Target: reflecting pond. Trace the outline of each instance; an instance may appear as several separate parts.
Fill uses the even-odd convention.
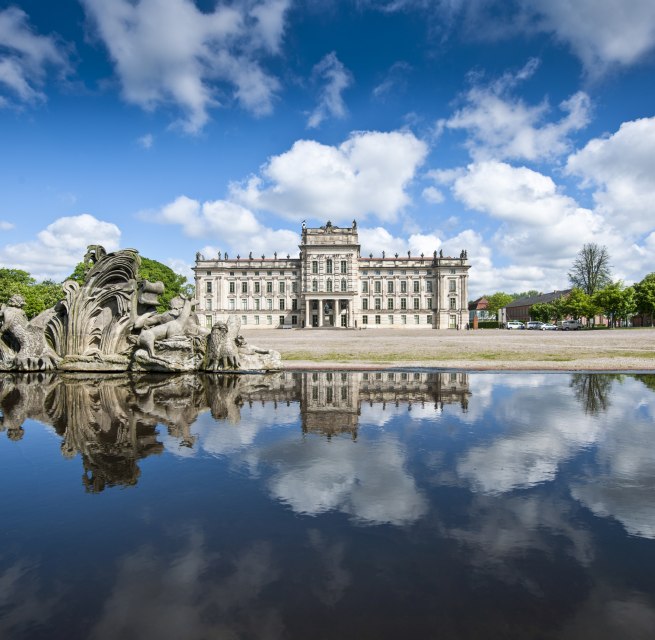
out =
[[[321,372],[253,376],[159,376],[0,375],[0,638],[132,639],[295,638],[652,638],[655,621],[655,375],[425,372]]]

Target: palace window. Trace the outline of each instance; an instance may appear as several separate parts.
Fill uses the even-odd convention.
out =
[[[266,300],[268,310],[272,310],[272,304],[273,300],[269,298],[269,299]]]
[[[280,298],[279,301],[279,310],[285,310],[285,300],[284,298]]]
[[[242,325],[246,325],[247,323],[247,316],[243,315],[242,317],[241,315],[241,323]]]
[[[246,298],[242,298],[241,301],[241,309],[245,311],[246,310],[248,309],[248,302]]]
[[[362,299],[362,309],[364,310],[368,310],[368,302],[369,302],[367,298],[363,298],[365,299]]]
[[[430,298],[426,298],[426,308],[428,309],[432,309],[432,304],[433,302],[431,296]]]
[[[205,308],[206,306],[206,310],[211,311],[212,309],[212,300],[207,298]]]
[[[369,289],[368,283],[367,281],[363,281],[362,284],[362,293],[368,293]]]
[[[331,274],[333,273],[333,263],[332,259],[327,259],[326,262],[326,273]]]
[[[387,302],[387,306],[388,310],[393,310],[394,306],[394,302],[392,298],[388,298]]]
[[[261,283],[259,282],[255,282],[254,285],[254,292],[255,294],[259,294],[261,291]]]
[[[341,263],[341,273],[347,273],[347,262],[346,260],[342,260]]]
[[[312,290],[313,292],[317,292],[318,290],[318,282],[315,278],[312,282]]]
[[[260,323],[260,319],[259,315],[255,315],[254,317],[254,321],[255,325],[259,325]]]
[[[343,279],[341,279],[341,290],[342,292],[346,292],[347,290],[347,282],[345,278]]]
[[[279,281],[279,293],[284,294],[285,292],[285,282],[281,281],[280,283]]]
[[[433,284],[431,280],[427,280],[426,283],[426,291],[430,293],[433,291]]]
[[[312,261],[312,272],[313,274],[317,274],[318,272],[318,261]]]
[[[331,292],[333,291],[333,287],[332,280],[330,279],[328,279],[326,283],[326,290],[327,292]]]
[[[452,310],[456,309],[456,298],[452,297],[449,301],[449,308]]]
[[[394,323],[394,319],[393,315],[389,315],[388,318],[388,324],[392,324]]]
[[[297,325],[298,323],[298,316],[294,315],[292,315],[291,320],[291,324],[293,325]]]
[[[413,289],[414,293],[419,293],[420,291],[420,281],[418,280],[414,280],[413,285]]]
[[[212,283],[211,281],[207,281],[206,284],[206,293],[208,294],[212,294]]]
[[[400,301],[401,306],[401,310],[406,310],[407,308],[407,298],[401,298]]]
[[[414,315],[414,323],[419,325],[420,319],[419,315]]]
[[[449,282],[449,292],[455,292],[456,290],[456,280],[452,279],[451,279],[447,282]]]
[[[381,323],[381,316],[379,315],[375,315],[375,323],[376,325],[380,325]]]
[[[427,324],[432,324],[432,315],[428,315],[427,314],[426,319]]]
[[[295,311],[296,309],[297,311],[297,303],[299,302],[295,298],[291,300],[291,309]]]
[[[298,284],[295,280],[293,283],[292,281],[292,293],[297,293],[298,291]]]
[[[394,282],[391,280],[390,279],[387,283],[387,292],[389,293],[393,293],[394,291]]]
[[[271,315],[267,315],[267,325],[272,325],[272,317]]]
[[[368,323],[368,315],[363,315],[362,318],[362,324],[367,325]]]
[[[210,315],[206,315],[205,318],[205,323],[207,328],[211,328],[212,326],[212,316]]]
[[[235,309],[235,300],[233,299],[229,299],[228,304],[229,310],[234,311]]]
[[[402,293],[406,293],[407,291],[407,281],[401,281],[400,284],[400,292]]]
[[[420,307],[420,299],[418,298],[414,298],[413,301],[413,308],[415,309],[419,309]]]
[[[375,281],[375,293],[381,293],[381,281]]]
[[[284,315],[280,315],[279,318],[279,324],[282,325],[284,324],[284,319],[285,319]]]
[[[401,324],[406,325],[407,323],[407,316],[405,315],[401,315]]]
[[[273,289],[273,285],[272,281],[267,281],[266,284],[266,293],[272,293]]]
[[[235,292],[235,283],[236,282],[232,281],[230,282],[229,283],[229,293],[234,294]]]
[[[375,298],[375,310],[380,310],[381,308],[381,298]]]
[[[241,283],[241,292],[243,293],[247,293],[248,289],[248,283],[245,281]]]
[[[260,310],[260,299],[256,298],[258,299],[254,299],[254,307],[256,311]]]

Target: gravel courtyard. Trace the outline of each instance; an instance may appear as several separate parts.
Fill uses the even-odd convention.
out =
[[[488,369],[519,370],[543,369],[556,370],[655,370],[655,328],[559,332],[491,330],[465,331],[442,330],[436,331],[391,330],[385,329],[348,331],[331,329],[295,330],[272,329],[268,330],[242,328],[242,333],[249,342],[259,347],[270,348],[280,351],[286,368],[291,369],[313,368],[334,368],[429,367],[479,370]]]

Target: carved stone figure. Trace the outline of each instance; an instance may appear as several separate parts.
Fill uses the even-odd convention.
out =
[[[44,323],[51,317],[51,312],[46,311],[29,322],[23,309],[25,302],[22,296],[17,294],[11,297],[6,304],[0,308],[0,340],[6,342],[1,352],[0,366],[6,369],[15,369],[21,371],[45,371],[55,369],[60,359],[46,341],[44,333]]]
[[[193,313],[191,300],[181,296],[171,299],[170,309],[163,313],[155,312],[165,286],[160,282],[150,282],[138,278],[140,259],[137,250],[129,249],[107,254],[101,245],[90,245],[84,259],[91,266],[82,284],[69,280],[62,285],[65,297],[52,308],[29,321],[23,309],[25,301],[17,294],[0,308],[0,371],[46,371],[56,369],[67,371],[128,371],[187,372],[205,369],[205,354],[209,341],[210,349],[209,369],[239,371],[281,369],[280,357],[270,357],[269,352],[237,345],[239,326],[235,318],[230,318],[225,324],[227,335],[221,346],[221,324],[208,340],[210,331],[202,326],[197,315]],[[240,347],[246,357],[245,364],[239,353]]]
[[[237,370],[239,366],[238,350],[235,338],[227,322],[219,321],[213,325],[208,339],[207,350],[207,362],[206,369],[210,371],[229,370]]]

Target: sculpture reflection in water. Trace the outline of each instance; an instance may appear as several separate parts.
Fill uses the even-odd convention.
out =
[[[328,437],[344,432],[356,440],[360,412],[362,403],[382,403],[383,409],[388,405],[411,404],[430,405],[439,410],[444,404],[457,403],[466,412],[469,394],[468,375],[464,373],[346,372],[282,372],[268,375],[224,376],[185,374],[172,376],[136,375],[91,376],[82,374],[35,373],[31,374],[0,374],[0,431],[5,431],[11,440],[20,440],[24,434],[24,422],[29,418],[52,426],[62,439],[61,450],[65,457],[81,456],[84,469],[83,483],[89,492],[100,492],[107,487],[135,485],[141,473],[137,462],[147,456],[162,453],[164,446],[157,438],[160,426],[183,447],[194,447],[195,439],[191,427],[201,413],[209,410],[214,420],[239,424],[241,417],[241,407],[247,403],[300,403],[300,419],[303,433],[314,433]]]

